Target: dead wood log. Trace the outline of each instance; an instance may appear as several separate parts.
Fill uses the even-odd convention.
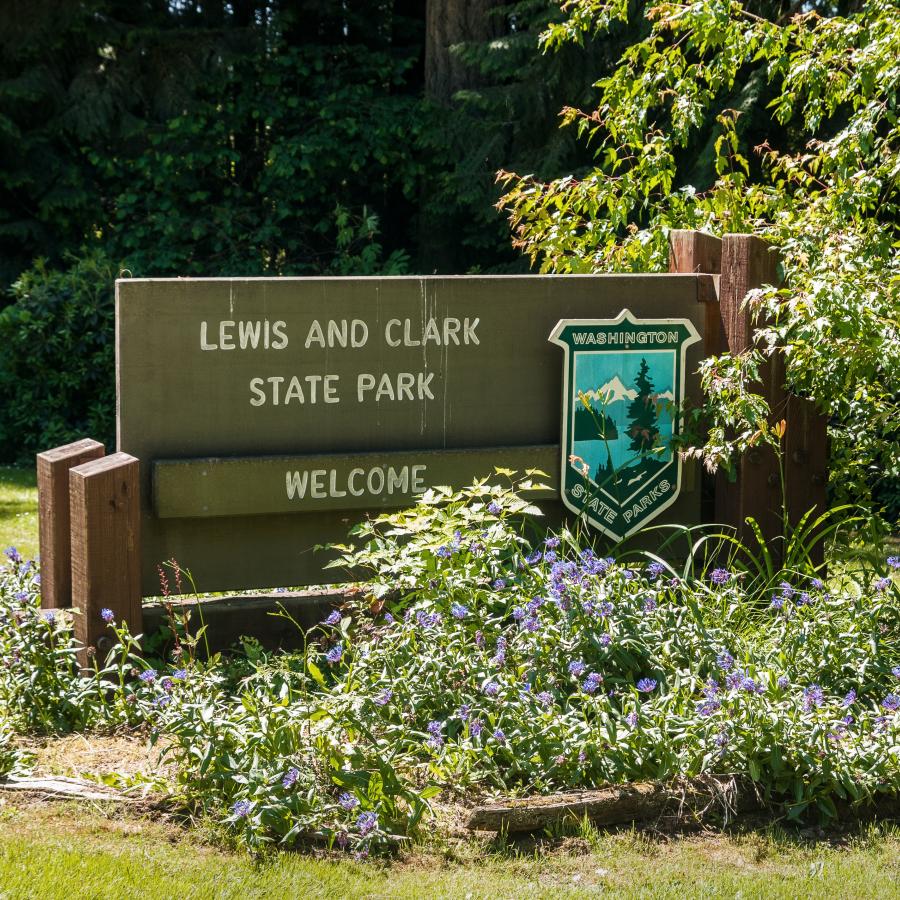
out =
[[[614,825],[653,820],[667,814],[683,817],[701,818],[711,812],[718,813],[726,822],[739,812],[750,812],[761,808],[761,799],[749,780],[736,776],[702,776],[692,779],[681,779],[668,783],[638,783],[587,791],[518,799],[511,799],[473,808],[466,824],[470,830],[505,831],[509,833],[522,833],[540,830],[550,824],[569,818],[587,818],[597,825]]]
[[[47,799],[128,802],[132,799],[115,789],[95,782],[58,776],[36,777],[17,777],[11,776],[0,780],[0,792],[17,792],[38,794]]]

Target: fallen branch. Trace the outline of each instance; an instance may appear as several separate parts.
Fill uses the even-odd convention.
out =
[[[587,818],[596,824],[615,825],[656,819],[668,812],[681,817],[702,818],[711,811],[716,811],[727,821],[740,812],[754,811],[762,807],[760,798],[751,781],[735,776],[702,776],[668,783],[638,783],[589,791],[510,800],[477,807],[471,811],[467,823],[468,829],[520,833],[539,830],[550,824],[568,818]]]
[[[130,802],[131,798],[114,789],[95,782],[58,776],[38,777],[10,777],[0,780],[0,792],[17,792],[38,794],[47,799],[70,800],[74,799],[96,801]]]

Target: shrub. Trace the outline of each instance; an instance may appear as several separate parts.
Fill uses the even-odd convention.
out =
[[[0,311],[0,396],[0,459],[11,461],[31,458],[35,452],[88,436],[112,445],[114,441],[115,394],[114,373],[114,265],[96,250],[70,260],[68,268],[54,271],[39,261],[12,286],[12,302]]]
[[[814,809],[826,819],[838,815],[837,801],[853,802],[900,790],[900,610],[897,603],[899,559],[890,557],[887,572],[845,574],[826,585],[809,570],[786,571],[764,597],[737,564],[693,572],[646,556],[610,555],[572,532],[545,535],[536,529],[536,509],[514,491],[481,483],[460,492],[433,489],[412,509],[379,517],[356,528],[357,546],[343,546],[341,564],[368,571],[367,589],[319,625],[302,653],[270,654],[248,639],[241,655],[199,663],[185,656],[151,664],[135,655],[131,636],[111,622],[117,645],[93,678],[71,672],[72,642],[38,613],[32,569],[13,555],[0,581],[0,649],[11,662],[0,670],[0,706],[19,728],[146,722],[173,765],[177,798],[231,826],[249,847],[315,840],[365,853],[415,835],[431,796],[521,794],[705,773],[749,775],[771,802],[798,819]]]

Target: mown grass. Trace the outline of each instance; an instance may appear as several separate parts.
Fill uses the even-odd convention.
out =
[[[27,558],[37,557],[38,548],[37,492],[35,471],[31,468],[0,466],[0,551],[10,546],[14,546]]]
[[[736,836],[694,836],[655,839],[635,832],[605,835],[594,831],[551,848],[502,848],[463,841],[434,850],[418,850],[390,862],[359,862],[281,853],[256,861],[244,853],[204,844],[196,835],[162,823],[84,807],[18,803],[0,812],[0,897],[73,900],[140,897],[144,900],[180,898],[357,897],[414,898],[583,897],[604,894],[620,897],[875,898],[897,897],[900,880],[900,833],[889,828],[871,828],[839,842],[808,843],[801,837],[770,829]]]

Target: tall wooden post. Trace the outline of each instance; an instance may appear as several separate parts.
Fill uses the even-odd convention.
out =
[[[69,497],[69,473],[71,469],[89,461],[103,457],[105,450],[103,444],[93,440],[85,439],[37,454],[36,461],[39,511],[39,536],[41,591],[41,604],[43,608],[66,608],[72,605],[71,559]]]
[[[101,610],[109,608],[116,622],[126,622],[134,635],[142,630],[140,578],[140,517],[139,460],[125,453],[117,453],[73,468],[70,472],[70,496],[72,547],[72,602],[81,612],[75,619],[75,637],[89,653],[92,646],[102,658],[112,643],[107,623],[101,617]]]
[[[716,476],[714,521],[734,527],[742,540],[754,541],[746,520],[752,517],[760,527],[774,557],[781,557],[782,543],[773,539],[784,535],[783,501],[788,511],[790,524],[795,524],[812,507],[818,515],[826,510],[827,452],[825,420],[811,402],[786,393],[784,358],[778,353],[766,361],[760,372],[761,392],[770,406],[772,425],[784,419],[787,427],[783,443],[784,489],[783,495],[778,457],[770,447],[751,448],[737,463],[737,479],[731,482],[722,472]],[[670,272],[718,273],[718,302],[707,299],[706,354],[739,353],[752,347],[754,322],[744,302],[749,290],[778,281],[778,255],[766,242],[752,235],[728,234],[721,240],[697,231],[671,231],[670,236]],[[821,563],[824,548],[818,545],[813,560]]]

